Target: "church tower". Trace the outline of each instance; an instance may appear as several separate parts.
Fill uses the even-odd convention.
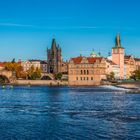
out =
[[[115,47],[112,48],[112,61],[117,64],[120,68],[120,79],[124,79],[124,59],[125,49],[121,46],[121,42],[120,35],[117,35],[115,39]]]

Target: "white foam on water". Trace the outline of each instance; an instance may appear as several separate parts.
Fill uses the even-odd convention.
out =
[[[102,87],[114,90],[125,91],[130,91],[130,89],[123,88],[114,86],[110,86],[106,85],[108,86],[102,86]]]

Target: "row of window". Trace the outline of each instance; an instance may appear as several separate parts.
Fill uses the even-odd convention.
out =
[[[72,70],[71,69],[70,74],[74,74],[75,72],[75,74],[88,75],[89,74],[89,70],[78,70],[74,71],[76,70]]]
[[[78,81],[81,80],[79,81],[83,81],[88,80],[86,81],[90,80],[94,80],[93,77],[76,77],[77,82]]]
[[[89,70],[81,70],[81,76],[82,74],[86,75],[87,74],[88,75],[89,74]]]
[[[69,74],[84,75],[95,74],[105,74],[105,70],[101,70],[95,69],[97,70],[70,70],[70,72]]]
[[[94,64],[85,64],[83,65],[69,65],[70,68],[76,68],[74,67],[79,68],[89,68],[94,67]]]

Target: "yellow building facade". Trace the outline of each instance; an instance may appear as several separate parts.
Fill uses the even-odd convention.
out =
[[[71,58],[70,60],[68,68],[68,77],[69,81],[68,81],[70,86],[80,86],[84,85],[88,86],[93,85],[100,85],[100,83],[102,79],[106,79],[106,63],[104,58],[98,57],[83,57],[79,56],[81,57]]]

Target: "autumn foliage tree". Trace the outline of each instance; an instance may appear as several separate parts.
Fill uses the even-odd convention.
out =
[[[23,69],[23,68],[20,63],[16,63],[14,59],[13,58],[12,62],[6,62],[5,65],[5,69],[9,71],[13,71],[11,72],[15,73],[16,78],[29,79],[34,80],[42,78],[41,77],[41,69],[37,68],[35,69],[32,65],[31,68],[27,71],[25,72]]]
[[[11,62],[6,62],[5,65],[5,69],[9,71],[15,72],[16,75],[14,75],[18,78],[26,78],[26,74],[23,70],[23,67],[19,64],[21,63],[17,63],[13,61]]]

